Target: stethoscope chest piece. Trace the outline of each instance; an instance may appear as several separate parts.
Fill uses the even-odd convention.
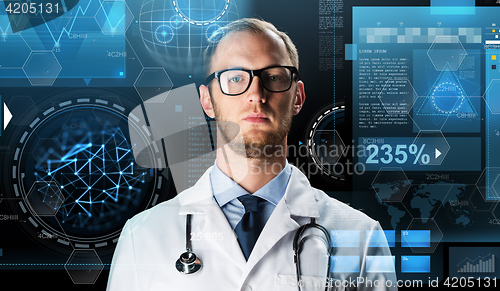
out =
[[[200,270],[202,266],[202,262],[201,261],[193,252],[188,251],[181,254],[179,259],[176,262],[176,268],[180,273],[187,274],[192,274]]]

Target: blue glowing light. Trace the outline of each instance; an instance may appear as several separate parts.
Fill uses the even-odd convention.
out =
[[[102,130],[84,132],[80,134],[70,127],[63,128],[63,132],[59,135],[60,148],[51,148],[40,155],[39,159],[45,159],[46,171],[36,171],[35,174],[40,176],[40,180],[56,182],[61,192],[62,201],[57,213],[62,218],[61,222],[77,228],[104,225],[116,217],[118,211],[126,211],[128,205],[135,204],[143,198],[141,189],[145,172],[134,170],[134,156],[127,138],[119,126],[108,123],[103,126]],[[77,121],[85,128],[95,128],[94,120],[87,124],[81,118]],[[48,201],[54,201],[49,199],[54,193],[47,189],[44,194]],[[61,154],[63,148],[67,149]]]

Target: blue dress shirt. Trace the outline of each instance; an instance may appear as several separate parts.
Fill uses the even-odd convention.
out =
[[[232,228],[234,229],[245,213],[244,207],[241,202],[236,198],[249,193],[221,171],[215,163],[210,175],[213,193],[218,204],[228,220]],[[284,195],[290,178],[292,169],[287,161],[283,170],[274,178],[268,183],[254,193],[254,195],[264,199],[259,205],[259,214],[261,218],[263,227]]]

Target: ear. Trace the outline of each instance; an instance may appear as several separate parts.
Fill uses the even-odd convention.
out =
[[[199,88],[200,96],[200,101],[203,109],[207,115],[211,118],[215,118],[215,115],[211,100],[209,89],[207,86],[203,85],[202,84]]]
[[[303,82],[299,80],[297,83],[297,87],[296,94],[295,102],[293,111],[293,115],[297,115],[300,111],[305,101],[306,96],[305,93],[304,84]]]

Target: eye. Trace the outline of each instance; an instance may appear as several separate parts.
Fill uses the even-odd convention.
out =
[[[232,83],[237,83],[243,81],[243,77],[240,75],[236,76],[234,76],[230,78],[229,79],[228,81]]]
[[[270,75],[268,78],[269,81],[274,82],[279,82],[285,79],[284,78],[284,77],[280,75]]]

